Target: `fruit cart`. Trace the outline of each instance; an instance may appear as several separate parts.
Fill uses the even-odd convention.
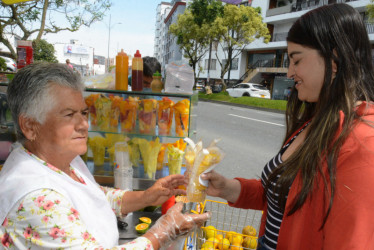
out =
[[[205,200],[205,202],[197,205],[195,209],[191,212],[198,213],[203,213],[209,211],[212,213],[211,218],[206,222],[204,226],[198,229],[189,237],[186,240],[184,250],[206,250],[211,249],[230,250],[248,250],[257,248],[258,233],[262,214],[262,211],[257,210],[245,209],[230,207],[227,203],[213,200]]]

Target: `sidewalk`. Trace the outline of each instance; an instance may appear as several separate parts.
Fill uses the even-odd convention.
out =
[[[238,107],[251,109],[263,111],[272,112],[283,114],[285,114],[285,111],[282,110],[272,109],[265,108],[252,106],[240,104],[232,103],[221,101],[212,100],[206,99],[199,99],[199,102],[207,102],[221,104],[225,105]]]

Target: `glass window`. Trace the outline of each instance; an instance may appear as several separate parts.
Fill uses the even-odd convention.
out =
[[[210,64],[210,70],[216,70],[216,59],[211,59]],[[204,68],[204,70],[207,70],[208,68],[208,63],[209,59],[205,59]]]

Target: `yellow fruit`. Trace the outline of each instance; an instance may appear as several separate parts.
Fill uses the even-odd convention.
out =
[[[206,239],[212,238],[213,236],[213,239],[216,235],[216,230],[214,226],[206,226],[208,227],[204,228],[205,236]]]
[[[234,234],[236,235],[233,235],[232,241],[232,245],[241,245],[243,241],[243,236],[239,234]]]
[[[230,243],[228,239],[225,238],[221,240],[218,245],[218,249],[223,250],[228,250],[230,247]]]
[[[217,239],[221,242],[223,239],[224,238],[222,234],[218,234],[214,237]]]
[[[231,243],[232,243],[233,235],[237,234],[237,233],[233,231],[230,231],[226,233],[225,238],[229,240],[230,242]]]
[[[257,233],[255,228],[249,225],[247,225],[247,226],[243,228],[242,233],[242,234],[252,236],[256,236]]]
[[[257,239],[250,237],[245,237],[243,241],[242,246],[248,248],[252,249],[256,249],[257,247]]]
[[[219,240],[217,238],[213,237],[209,238],[208,238],[206,243],[212,242],[215,249],[216,247],[217,249],[219,242]]]
[[[239,245],[231,245],[230,250],[243,250],[243,248]]]
[[[201,247],[201,250],[205,249],[203,250],[207,250],[210,249],[208,250],[215,249],[214,247],[214,243],[212,242],[208,242],[208,241],[204,243],[203,243]]]

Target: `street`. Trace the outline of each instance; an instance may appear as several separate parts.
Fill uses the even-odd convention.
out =
[[[225,157],[221,163],[217,166],[216,171],[230,178],[236,177],[255,178],[259,178],[262,170],[265,165],[278,151],[282,143],[285,132],[285,115],[280,113],[271,112],[207,102],[199,101],[197,108],[197,129],[196,140],[202,139],[204,147],[207,147],[213,139],[221,138],[221,141],[217,144],[225,152]]]

